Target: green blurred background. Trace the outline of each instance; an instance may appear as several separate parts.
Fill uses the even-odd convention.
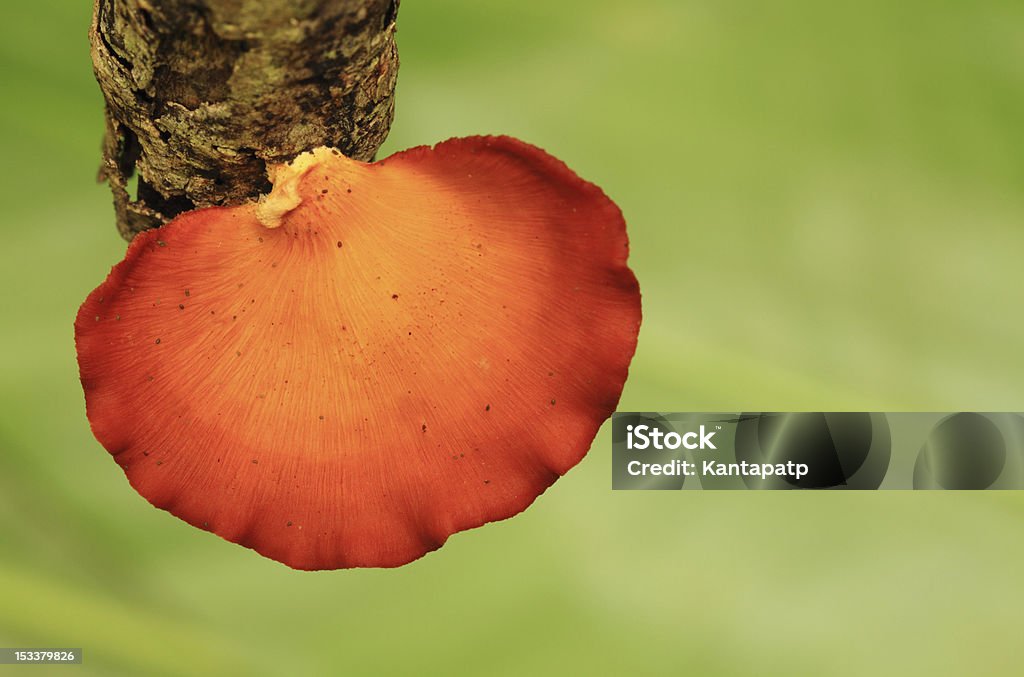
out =
[[[59,674],[646,674],[1021,674],[1024,612],[1024,496],[1020,493],[611,493],[609,428],[602,430],[590,455],[522,516],[453,537],[443,549],[399,570],[298,573],[150,508],[89,433],[75,360],[71,323],[78,305],[123,253],[106,188],[96,185],[103,103],[92,77],[87,41],[88,1],[38,0],[6,4],[0,34],[2,168],[0,172],[0,646],[81,646],[87,662]],[[895,410],[1024,409],[1024,271],[1024,3],[1015,1],[616,1],[495,3],[406,0],[399,13],[400,71],[396,122],[383,154],[465,133],[507,133],[538,144],[605,189],[626,213],[645,310],[643,332],[620,408],[628,410]]]

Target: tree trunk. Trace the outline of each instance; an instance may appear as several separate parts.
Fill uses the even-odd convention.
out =
[[[385,139],[392,121],[398,60],[394,37],[398,0],[95,0],[91,37],[94,71],[106,100],[106,129],[100,178],[111,185],[119,232],[129,241],[139,231],[158,226],[190,208],[238,203],[267,191],[266,164],[285,161],[314,147],[328,145],[356,159],[370,160]],[[132,176],[137,176],[136,195],[129,195]]]

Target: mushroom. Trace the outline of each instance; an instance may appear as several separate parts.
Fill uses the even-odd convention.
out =
[[[91,429],[143,497],[187,522],[299,570],[400,566],[440,547],[451,534],[517,514],[585,456],[599,428],[617,405],[636,344],[641,317],[639,287],[627,264],[628,245],[622,214],[602,191],[538,148],[507,137],[470,137],[412,149],[368,165],[322,147],[269,171],[274,189],[257,203],[195,210],[137,236],[107,278],[84,302],[74,323],[80,371]]]

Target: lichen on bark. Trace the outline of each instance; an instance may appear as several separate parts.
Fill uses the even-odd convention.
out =
[[[332,146],[354,159],[371,160],[386,137],[393,117],[398,58],[394,37],[398,0],[95,0],[91,39],[94,70],[106,101],[106,129],[100,178],[108,182],[113,193],[118,229],[127,240],[192,208],[240,203],[268,190],[266,163],[280,163],[321,145]]]

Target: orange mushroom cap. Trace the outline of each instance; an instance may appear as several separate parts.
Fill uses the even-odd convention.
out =
[[[399,566],[441,546],[450,534],[516,515],[585,455],[599,427],[616,407],[634,351],[641,317],[639,287],[627,264],[628,245],[622,213],[602,192],[537,147],[506,137],[471,137],[412,149],[372,164],[360,163],[322,147],[270,172],[275,189],[258,203],[192,211],[133,240],[124,259],[85,301],[74,324],[80,371],[92,432],[125,471],[132,486],[153,504],[192,524],[298,569]]]

